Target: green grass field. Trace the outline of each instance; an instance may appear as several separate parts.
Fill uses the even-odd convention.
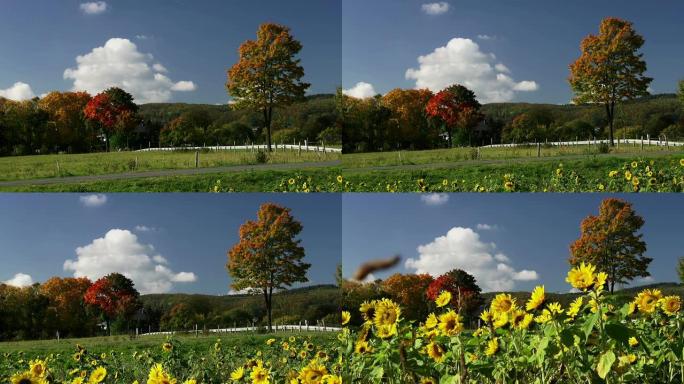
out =
[[[476,161],[497,160],[513,160],[536,159],[538,155],[537,146],[522,146],[510,148],[480,148],[479,152],[474,148],[460,148],[414,151],[404,151],[346,154],[342,155],[342,163],[345,168],[351,169],[375,167],[414,165],[430,165],[452,163],[467,163]],[[600,154],[598,147],[594,145],[579,145],[558,147],[542,145],[539,155],[541,158],[591,156]],[[684,153],[684,147],[649,146],[645,145],[642,152],[640,145],[623,144],[610,150],[610,155],[619,155],[648,156],[654,154]]]
[[[195,151],[179,151],[163,152],[121,152],[77,154],[43,155],[0,158],[0,181],[9,181],[60,177],[114,174],[118,173],[176,169],[188,169],[195,168]],[[257,153],[243,150],[237,151],[227,151],[200,151],[199,156],[199,168],[208,168],[239,165],[258,164]],[[304,151],[300,152],[289,150],[279,150],[268,155],[268,164],[294,163],[327,161],[339,159],[340,155],[336,153],[308,152]]]
[[[0,343],[0,382],[61,383],[87,382],[122,383],[145,382],[158,363],[166,380],[152,382],[185,383],[202,383],[251,382],[250,374],[258,373],[272,383],[290,383],[288,377],[304,372],[312,362],[324,368],[329,375],[338,375],[340,368],[337,358],[336,333],[288,332],[280,332],[271,334],[218,334],[206,335],[143,336],[136,338],[125,336],[103,337],[83,339],[53,340]],[[45,367],[45,381],[40,381],[28,371],[32,365],[39,364]],[[240,379],[232,380],[234,372],[242,372]],[[104,380],[93,380],[93,376],[104,374]],[[20,382],[21,375],[34,379]],[[85,381],[73,380],[80,377]]]
[[[12,342],[0,342],[0,354],[23,352],[24,355],[37,357],[52,354],[72,354],[77,343],[95,354],[107,353],[113,350],[121,352],[130,352],[152,348],[157,348],[170,337],[161,335],[155,335],[134,337],[126,336],[99,337],[52,340],[20,341]],[[193,334],[178,334],[171,337],[184,345],[185,348],[196,350],[204,350],[214,346],[217,338],[221,338],[225,345],[234,345],[255,346],[263,344],[268,338],[287,338],[293,335],[299,337],[307,337],[324,342],[334,339],[336,333],[310,332],[293,332],[279,332],[271,334],[238,333],[230,334],[215,334],[205,335],[201,333],[197,336]]]

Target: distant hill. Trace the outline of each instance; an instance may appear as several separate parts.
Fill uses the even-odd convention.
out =
[[[156,313],[160,316],[170,313],[175,306],[182,305],[187,307],[191,313],[198,315],[207,320],[208,324],[226,325],[252,318],[262,319],[265,312],[263,295],[213,295],[173,293],[175,294],[150,294],[141,296],[142,303],[149,313]],[[274,293],[273,302],[273,318],[281,322],[297,322],[306,319],[311,323],[324,318],[331,319],[337,319],[340,305],[341,293],[338,287],[331,285],[317,285]],[[333,323],[329,320],[328,325]]]
[[[684,284],[670,283],[657,283],[652,284],[626,288],[620,290],[616,290],[614,294],[618,299],[619,302],[628,302],[640,292],[645,289],[658,289],[662,291],[663,295],[677,295],[684,298]],[[546,292],[546,302],[558,301],[565,307],[571,303],[581,293],[552,293]],[[516,291],[514,292],[504,292],[510,294],[515,298],[519,304],[525,303],[530,298],[530,292],[524,292]],[[483,294],[487,307],[495,295],[502,292],[488,292]]]

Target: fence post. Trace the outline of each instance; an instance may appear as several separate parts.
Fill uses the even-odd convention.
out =
[[[640,150],[643,151],[644,141],[643,136],[641,136]]]
[[[537,145],[537,157],[540,157],[541,155],[541,143],[538,142]]]
[[[57,177],[60,177],[61,175],[59,162],[57,159],[56,163],[57,173]]]
[[[198,168],[199,166],[199,153],[198,149],[195,153],[195,168]]]

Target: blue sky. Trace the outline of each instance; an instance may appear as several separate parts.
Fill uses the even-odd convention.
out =
[[[12,279],[19,273],[30,275],[32,282],[41,282],[52,276],[73,276],[76,271],[84,273],[132,272],[138,290],[218,294],[229,292],[230,279],[225,268],[227,260],[226,252],[237,242],[239,226],[247,220],[253,220],[260,205],[265,202],[273,202],[292,208],[292,213],[304,226],[301,237],[307,260],[311,265],[308,285],[333,283],[336,266],[341,263],[341,196],[336,194],[297,195],[269,194],[126,194],[88,195],[65,194],[0,194],[0,243],[0,282]],[[20,275],[17,280],[26,282],[26,277]]]
[[[648,67],[648,76],[655,78],[651,86],[654,93],[674,92],[678,80],[684,77],[684,51],[682,45],[684,2],[676,0],[664,0],[645,5],[643,1],[629,0],[592,1],[588,0],[566,1],[532,0],[510,1],[473,1],[449,0],[438,6],[433,6],[431,14],[421,7],[431,1],[409,0],[405,1],[385,0],[344,0],[343,5],[343,88],[350,90],[359,82],[369,83],[377,93],[384,93],[396,87],[415,88],[418,79],[439,88],[452,81],[471,82],[481,101],[522,101],[556,103],[566,103],[573,97],[567,82],[569,64],[579,56],[580,41],[589,33],[597,34],[600,21],[607,16],[620,17],[632,21],[636,30],[646,39],[643,51]],[[449,48],[452,56],[433,55],[416,77],[405,78],[408,68],[419,69],[418,56],[431,54],[454,38],[471,39],[470,43],[457,39]],[[486,64],[492,68],[477,77],[475,68]],[[448,64],[461,63],[462,69],[445,70]],[[498,71],[493,67],[502,63],[508,70]],[[494,80],[499,73],[509,77],[498,82]],[[362,95],[370,90],[366,86],[357,89]],[[491,59],[487,54],[494,54],[497,59]]]
[[[401,265],[393,270],[379,273],[374,277],[383,278],[392,273],[413,273],[419,270],[439,275],[459,265],[477,276],[479,285],[486,290],[501,288],[517,290],[529,290],[538,284],[545,284],[547,291],[566,292],[571,288],[565,281],[568,268],[569,245],[578,237],[581,220],[589,214],[597,214],[599,203],[609,194],[478,194],[458,193],[445,196],[410,194],[344,194],[342,219],[343,273],[348,278],[363,261],[399,254],[403,257]],[[653,282],[677,282],[676,265],[678,258],[684,256],[681,246],[681,214],[684,210],[684,197],[677,194],[646,194],[642,195],[614,195],[632,202],[634,209],[646,220],[642,230],[647,247],[647,255],[654,259],[649,268]]]
[[[170,101],[200,103],[225,103],[229,100],[225,88],[226,70],[236,62],[238,46],[247,39],[255,39],[258,26],[264,22],[275,22],[287,25],[303,46],[300,56],[306,73],[305,80],[312,84],[309,93],[333,93],[341,83],[341,0],[298,0],[293,2],[274,0],[236,0],[232,1],[210,0],[189,1],[173,0],[119,0],[93,1],[90,5],[81,7],[87,1],[7,0],[0,4],[0,94],[25,96],[30,92],[37,95],[54,90],[71,90],[77,80],[95,89],[113,81],[128,83],[138,101]],[[130,44],[111,44],[108,55],[91,56],[72,77],[64,78],[65,70],[78,68],[76,56],[89,54],[97,47],[103,47],[112,38],[127,39]],[[106,64],[119,63],[119,69],[107,68]],[[158,73],[167,78],[154,80],[153,76]],[[147,63],[147,69],[140,66]]]

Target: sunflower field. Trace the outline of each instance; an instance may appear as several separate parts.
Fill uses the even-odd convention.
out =
[[[445,290],[435,300],[437,310],[418,323],[403,320],[400,306],[388,299],[365,302],[354,315],[361,316],[365,323],[357,329],[344,328],[341,334],[343,367],[342,378],[345,383],[412,383],[431,384],[470,383],[684,383],[684,322],[680,296],[666,296],[656,289],[644,289],[630,302],[620,305],[605,290],[607,275],[591,265],[582,264],[569,271],[566,281],[582,294],[564,309],[559,302],[546,302],[544,286],[535,287],[527,302],[518,302],[509,293],[498,294],[480,316],[480,326],[473,331],[464,329],[462,316],[451,306],[452,296]],[[349,323],[352,313],[343,312],[343,322]]]
[[[257,346],[240,343],[227,344],[218,338],[204,349],[186,348],[179,340],[171,339],[154,348],[136,348],[132,351],[112,351],[95,353],[80,345],[76,345],[70,353],[51,353],[43,357],[31,356],[22,351],[5,353],[0,357],[0,383],[35,384],[59,383],[82,384],[110,383],[143,384],[249,383],[258,384],[341,384],[341,362],[335,337],[288,336],[275,336],[260,342]]]

